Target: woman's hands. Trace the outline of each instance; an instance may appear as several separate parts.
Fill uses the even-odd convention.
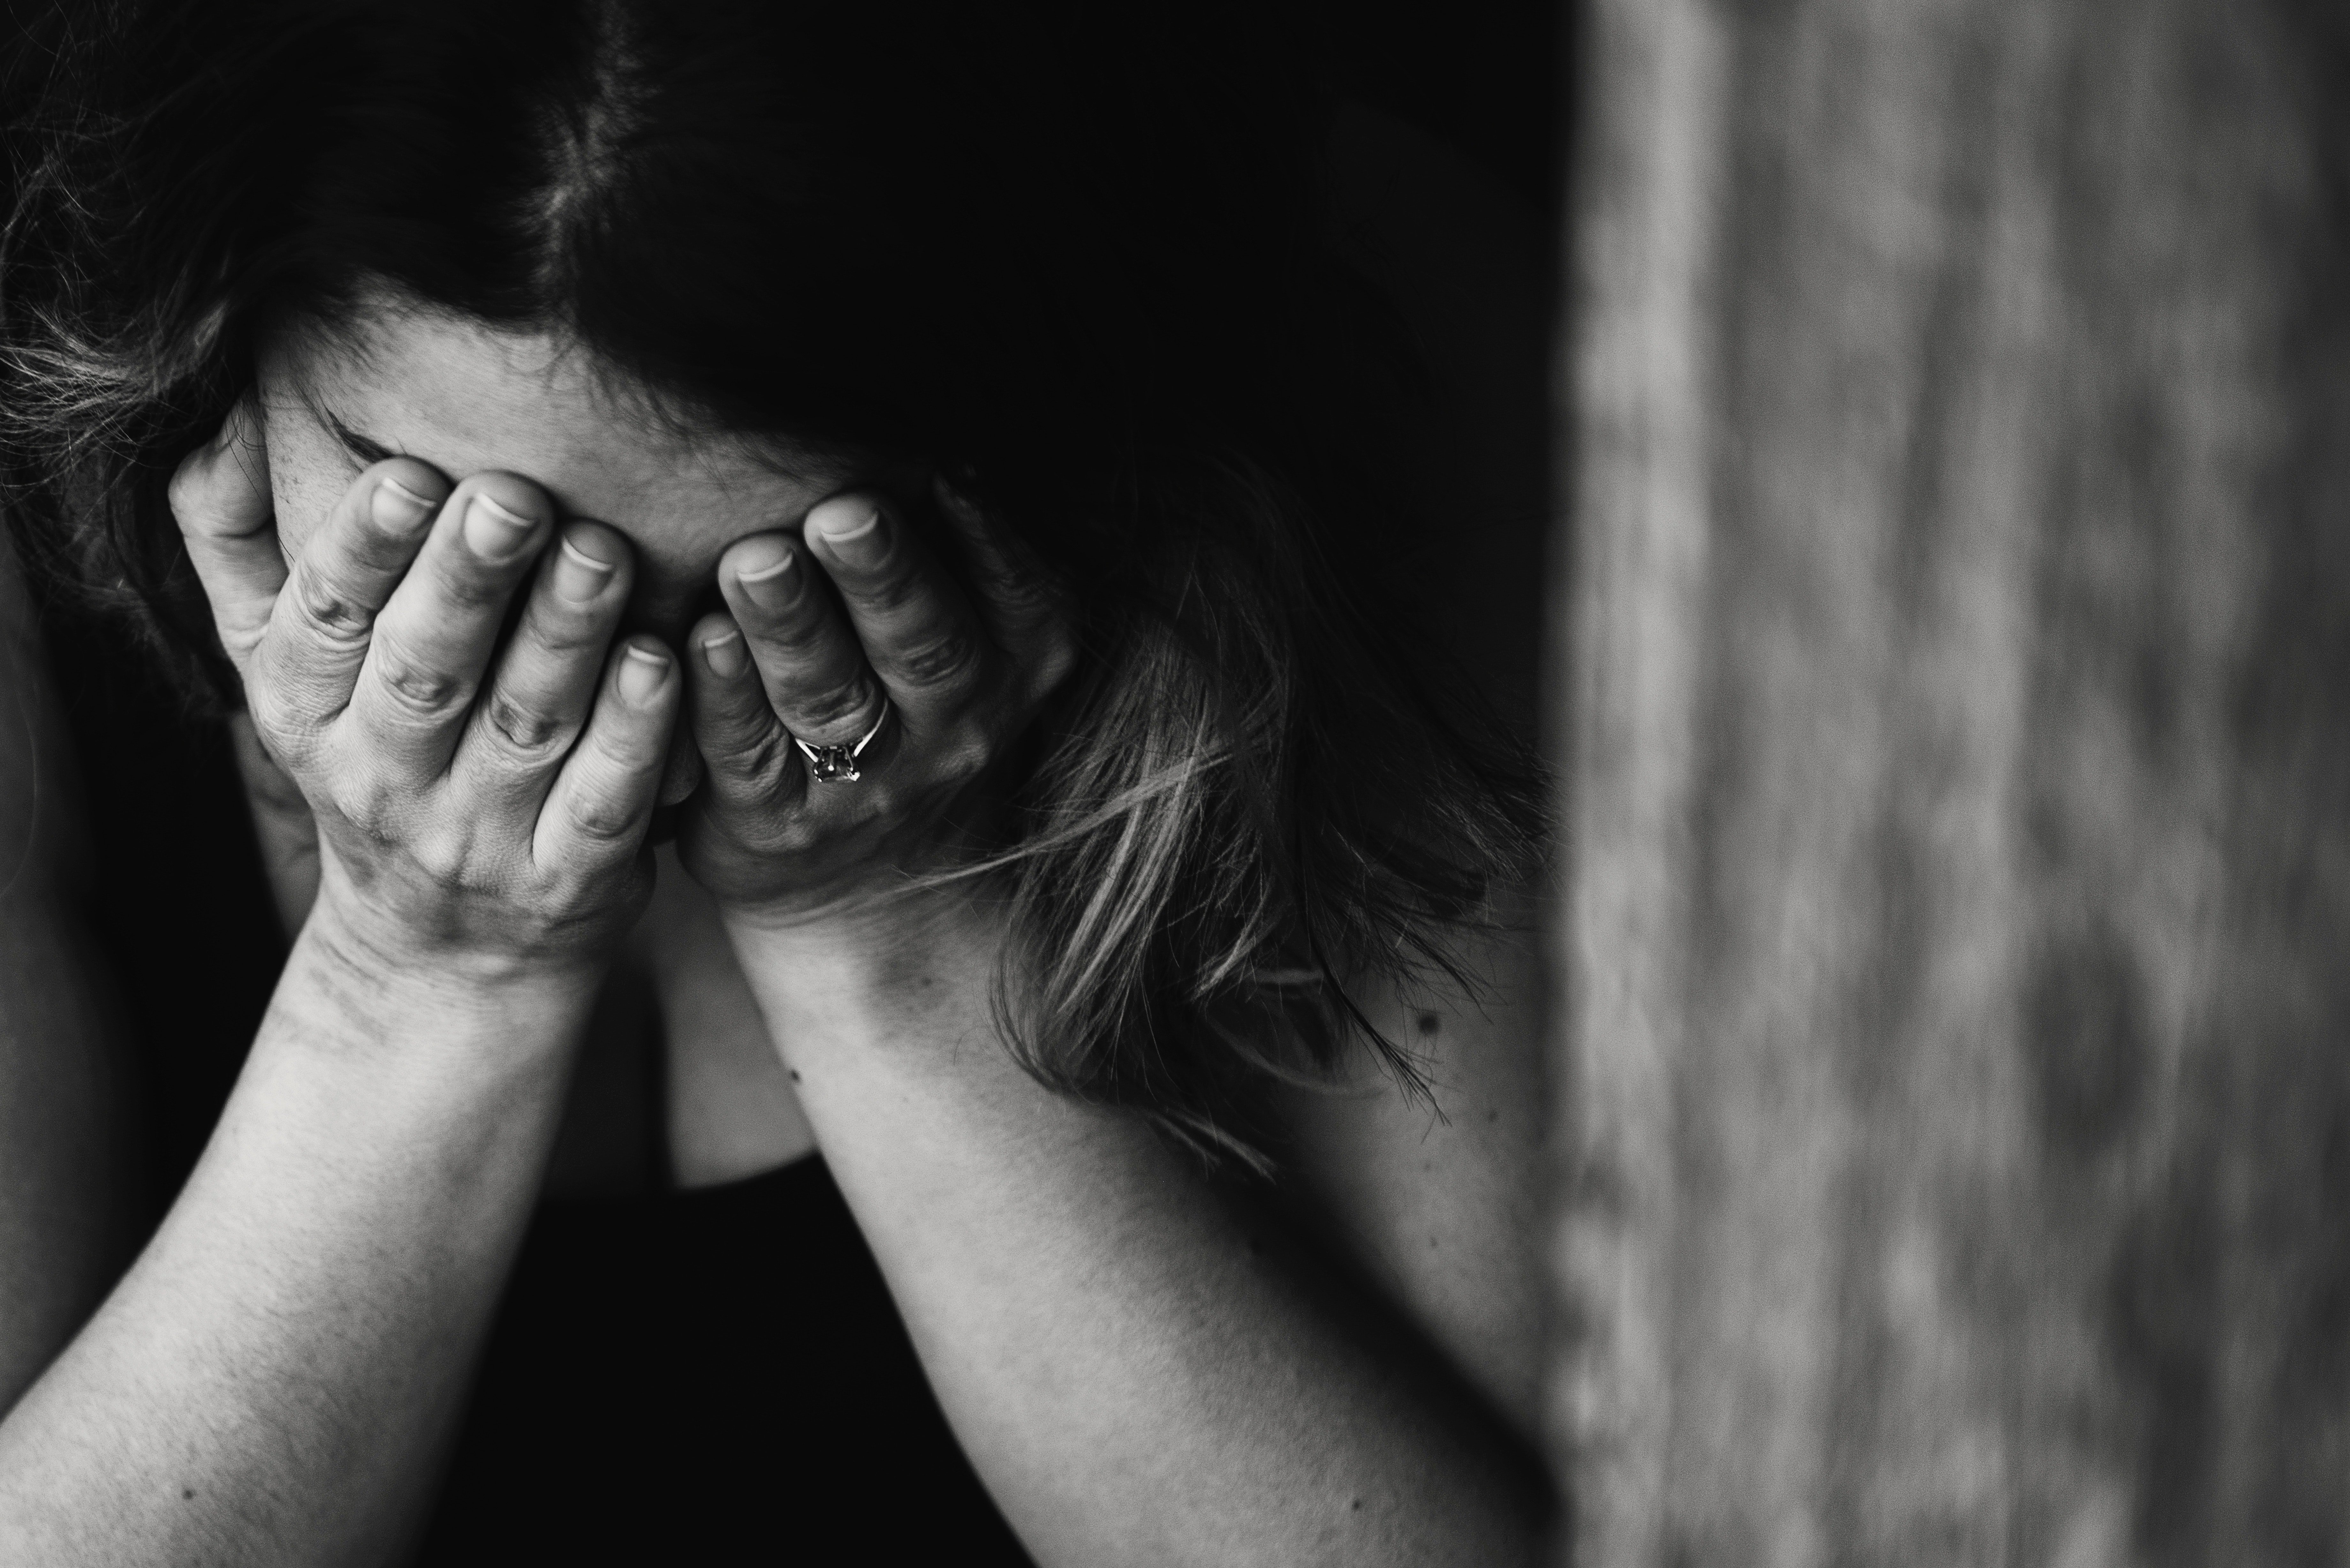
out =
[[[290,564],[274,524],[259,418],[242,403],[213,444],[185,460],[171,499],[245,694],[256,738],[318,820],[321,905],[355,937],[400,954],[560,966],[598,958],[642,908],[651,874],[641,848],[681,690],[670,654],[650,638],[631,638],[606,656],[631,585],[630,550],[616,530],[576,520],[556,533],[552,503],[535,484],[507,473],[478,473],[454,486],[426,463],[392,458],[363,472]],[[1073,643],[1040,572],[973,507],[941,485],[939,509],[956,535],[972,592],[957,586],[883,500],[856,493],[820,503],[801,531],[739,539],[720,560],[717,577],[731,613],[706,616],[688,639],[691,734],[709,773],[681,816],[681,857],[732,915],[782,928],[841,912],[952,858],[952,832],[977,781],[1070,667]],[[850,746],[871,732],[851,780],[818,780],[801,747]],[[526,602],[502,646],[499,633],[515,593]]]
[[[630,551],[616,531],[583,521],[555,528],[553,504],[534,483],[505,473],[477,473],[456,485],[412,458],[379,462],[360,475],[289,565],[274,525],[259,420],[241,403],[215,441],[182,462],[170,496],[262,743],[307,798],[320,829],[320,914],[377,959],[469,967],[489,974],[580,971],[594,964],[636,918],[651,888],[645,838],[681,691],[670,653],[649,637],[609,647],[631,583]],[[527,595],[512,635],[499,639],[511,599]]]
[[[829,498],[810,511],[801,535],[765,533],[735,542],[719,563],[719,583],[731,613],[704,617],[689,637],[690,723],[706,765],[705,784],[681,822],[681,858],[732,916],[772,927],[796,925],[845,909],[952,857],[951,831],[974,784],[1069,669],[1074,644],[1040,571],[974,507],[941,483],[938,504],[962,547],[977,602],[957,587],[881,498],[858,493]],[[855,778],[824,779],[801,747],[850,747],[872,735],[854,762]]]

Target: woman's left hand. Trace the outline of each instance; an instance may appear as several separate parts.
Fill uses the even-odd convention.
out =
[[[832,497],[810,511],[800,535],[777,531],[738,540],[719,562],[719,582],[731,613],[707,616],[690,633],[688,722],[708,769],[704,785],[680,819],[680,858],[729,915],[771,928],[803,924],[902,887],[908,875],[951,863],[951,836],[974,785],[1071,668],[1074,640],[1040,570],[976,508],[941,483],[938,506],[960,545],[977,602],[948,576],[884,498],[863,493]]]

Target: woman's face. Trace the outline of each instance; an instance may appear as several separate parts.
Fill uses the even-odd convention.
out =
[[[729,544],[754,532],[798,528],[813,504],[845,488],[881,479],[838,456],[727,435],[683,436],[605,378],[585,352],[552,338],[503,333],[451,315],[384,306],[339,333],[283,331],[263,346],[258,379],[280,542],[291,558],[363,468],[390,454],[413,455],[455,480],[484,470],[505,470],[541,484],[564,515],[604,522],[628,536],[637,551],[637,579],[628,624],[674,642],[714,597],[714,566]]]

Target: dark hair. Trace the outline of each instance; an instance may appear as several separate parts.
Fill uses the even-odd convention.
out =
[[[1043,718],[1003,876],[1021,956],[998,1003],[1024,1064],[1056,1089],[1143,1109],[1190,1138],[1230,1145],[1249,1073],[1331,1064],[1349,1037],[1367,1040],[1411,1083],[1410,1060],[1353,1010],[1340,976],[1424,973],[1451,929],[1482,919],[1490,888],[1540,858],[1543,824],[1533,765],[1451,682],[1439,703],[1377,572],[1408,524],[1370,389],[1408,379],[1375,297],[1337,259],[1319,202],[1315,88],[1270,7],[864,0],[300,0],[79,1],[31,25],[8,67],[10,209],[0,267],[6,498],[30,549],[126,607],[192,691],[234,698],[161,495],[166,477],[249,381],[255,335],[276,319],[337,321],[378,286],[495,324],[567,330],[691,420],[916,455],[967,472],[975,497],[1029,543],[1081,606],[1082,670]]]

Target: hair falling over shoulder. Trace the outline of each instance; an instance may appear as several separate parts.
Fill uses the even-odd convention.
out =
[[[1388,465],[1390,409],[1413,375],[1380,300],[1340,259],[1319,200],[1318,90],[1273,8],[1240,5],[643,0],[80,0],[24,14],[1,80],[10,178],[0,249],[0,483],[27,556],[127,616],[197,701],[235,701],[161,493],[166,477],[250,381],[256,337],[292,322],[336,327],[386,295],[517,329],[565,331],[700,426],[847,445],[946,465],[1050,567],[1077,618],[1084,663],[1041,718],[1010,841],[985,868],[1009,898],[1015,937],[997,1008],[1023,1064],[1056,1090],[1138,1110],[1199,1149],[1260,1161],[1244,1106],[1263,1075],[1314,1080],[1361,1045],[1414,1084],[1409,1056],[1362,1018],[1348,986],[1443,975],[1451,936],[1490,919],[1493,889],[1530,876],[1545,855],[1544,794],[1529,750],[1398,628],[1411,624],[1378,565],[1416,521]]]

